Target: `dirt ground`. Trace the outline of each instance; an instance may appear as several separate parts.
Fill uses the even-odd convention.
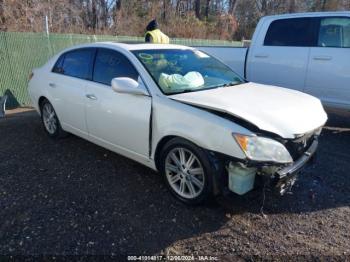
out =
[[[35,112],[26,110],[16,110],[0,121],[0,255],[154,255],[159,254],[182,255],[203,255],[218,256],[219,260],[231,260],[235,258],[291,260],[318,258],[350,261],[350,113],[331,112],[329,121],[321,137],[316,164],[302,174],[291,194],[279,198],[267,191],[264,207],[265,217],[261,212],[263,196],[261,189],[241,197],[233,195],[218,199],[217,203],[199,207],[188,207],[175,200],[166,189],[160,176],[152,170],[123,157],[74,136],[55,141],[47,137]]]

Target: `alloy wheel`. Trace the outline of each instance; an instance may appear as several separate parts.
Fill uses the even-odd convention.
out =
[[[57,126],[57,118],[54,110],[51,104],[49,103],[45,103],[42,110],[43,117],[43,121],[45,128],[49,134],[53,135],[56,131],[58,127]]]
[[[197,157],[189,150],[185,148],[180,147],[176,147],[169,152],[166,158],[165,163],[165,169],[166,177],[172,189],[180,196],[188,199],[192,199],[200,195],[204,188],[205,182],[205,177],[204,170],[201,163]]]

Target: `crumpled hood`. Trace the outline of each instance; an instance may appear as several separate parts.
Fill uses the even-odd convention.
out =
[[[274,133],[284,138],[295,138],[295,136],[307,133],[324,125],[327,120],[327,116],[319,99],[295,90],[272,86],[253,83],[246,83],[240,85],[179,94],[171,95],[170,98],[193,105],[223,112],[242,118],[263,130]]]

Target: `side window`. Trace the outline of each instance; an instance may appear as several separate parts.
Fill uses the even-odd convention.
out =
[[[317,32],[316,27],[317,19],[309,18],[293,18],[289,19],[282,19],[273,21],[270,25],[265,38],[264,43],[265,46],[282,46],[305,47],[316,46],[317,38],[316,36]]]
[[[69,76],[75,77],[83,79],[90,79],[91,77],[91,69],[92,60],[94,55],[95,49],[91,48],[86,48],[82,49],[79,49],[65,53],[61,69],[59,69],[59,73]]]
[[[98,49],[95,61],[94,68],[93,77],[93,81],[111,86],[111,80],[116,77],[128,77],[137,80],[139,75],[134,67],[128,59],[122,54],[116,51],[108,49]]]
[[[350,48],[350,18],[342,17],[336,18],[325,18],[321,19],[319,33],[318,42],[318,46],[323,47],[327,47]]]
[[[64,58],[64,54],[60,56],[57,60],[53,68],[52,67],[52,72],[62,74],[63,72],[62,66]]]
[[[56,62],[52,70],[52,72],[59,73],[63,73],[63,69],[62,67],[64,59],[64,53],[63,56],[62,54]]]

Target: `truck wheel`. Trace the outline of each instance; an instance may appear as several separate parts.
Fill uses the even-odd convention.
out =
[[[210,197],[212,196],[212,187],[213,189],[211,166],[208,157],[207,152],[199,147],[190,142],[180,138],[175,138],[166,143],[162,150],[160,162],[160,170],[164,177],[166,184],[174,196],[186,204],[194,205],[202,203]]]

